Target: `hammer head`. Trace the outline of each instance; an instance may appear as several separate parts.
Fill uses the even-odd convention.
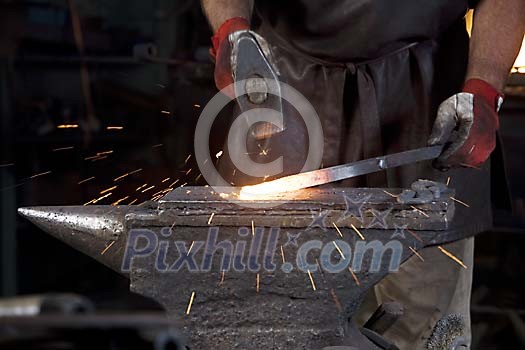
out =
[[[281,87],[278,78],[278,72],[274,65],[269,46],[263,38],[251,31],[240,31],[231,34],[229,39],[232,44],[232,68],[236,84],[234,90],[241,113],[250,113],[250,117],[255,118],[261,122],[254,124],[251,130],[252,136],[259,140],[268,138],[284,130],[282,111],[282,102]],[[268,118],[269,111],[274,118],[270,121],[262,121]]]

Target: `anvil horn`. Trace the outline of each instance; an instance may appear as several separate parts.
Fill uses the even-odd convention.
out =
[[[49,206],[47,207],[30,207],[18,209],[18,213],[46,232],[54,237],[89,256],[120,273],[120,269],[124,250],[119,245],[126,241],[125,214],[131,210],[126,206],[72,206],[60,207]],[[114,245],[106,250],[109,244]]]

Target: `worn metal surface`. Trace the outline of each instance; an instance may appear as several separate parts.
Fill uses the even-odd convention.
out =
[[[291,194],[281,194],[248,207],[238,205],[247,203],[236,198],[237,188],[218,193],[207,187],[184,187],[174,191],[157,202],[151,202],[139,207],[112,207],[104,206],[20,209],[20,213],[51,234],[120,272],[130,232],[149,232],[157,247],[153,255],[133,257],[130,275],[130,290],[159,301],[180,329],[185,331],[193,348],[235,349],[258,348],[285,349],[320,349],[327,346],[346,345],[364,349],[376,349],[349,320],[358,307],[365,292],[384,277],[392,267],[395,251],[400,252],[399,260],[404,261],[423,246],[455,240],[446,230],[454,212],[453,191],[445,190],[439,198],[424,204],[400,204],[395,197],[402,189],[310,189]],[[309,274],[298,268],[301,263],[299,249],[309,242],[318,242],[320,248],[328,247],[329,264],[347,262],[356,277],[346,268],[336,274],[314,268]],[[312,266],[324,265],[319,249],[312,249],[305,257]],[[188,266],[176,269],[176,263],[188,256],[197,262],[197,271],[189,271]],[[351,247],[343,258],[333,242]],[[226,273],[220,263],[228,256],[232,265]],[[192,292],[196,294],[190,313],[185,315]],[[378,260],[375,248],[386,247]],[[352,226],[359,229],[365,240],[361,239]],[[205,268],[205,256],[209,256],[209,268]],[[210,232],[215,232],[216,237],[210,241]],[[237,270],[231,268],[236,262]]]

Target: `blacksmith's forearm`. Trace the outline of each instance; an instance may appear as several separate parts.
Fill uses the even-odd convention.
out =
[[[214,32],[227,20],[234,17],[242,17],[250,21],[252,16],[253,8],[253,0],[201,0],[201,5],[213,31]]]
[[[501,92],[504,87],[510,71],[519,51],[525,31],[525,0],[481,0],[474,12],[473,30],[470,47],[468,71],[466,79],[476,78],[485,80]]]

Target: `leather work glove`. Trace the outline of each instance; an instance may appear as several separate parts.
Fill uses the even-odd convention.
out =
[[[210,53],[215,63],[214,79],[217,88],[230,97],[234,98],[234,93],[233,88],[223,89],[234,83],[234,78],[235,64],[237,64],[236,54],[237,50],[237,44],[238,34],[247,31],[255,37],[265,56],[271,60],[271,53],[268,44],[265,39],[256,33],[249,30],[250,26],[248,21],[244,18],[240,17],[234,17],[224,22],[219,28],[212,38],[212,47]]]
[[[435,167],[442,170],[446,170],[454,166],[479,167],[486,161],[496,146],[496,132],[499,126],[497,114],[503,101],[503,96],[491,85],[481,79],[470,79],[464,85],[462,92],[454,95],[446,100],[440,105],[428,144],[433,145],[444,145],[443,153],[434,162]]]

